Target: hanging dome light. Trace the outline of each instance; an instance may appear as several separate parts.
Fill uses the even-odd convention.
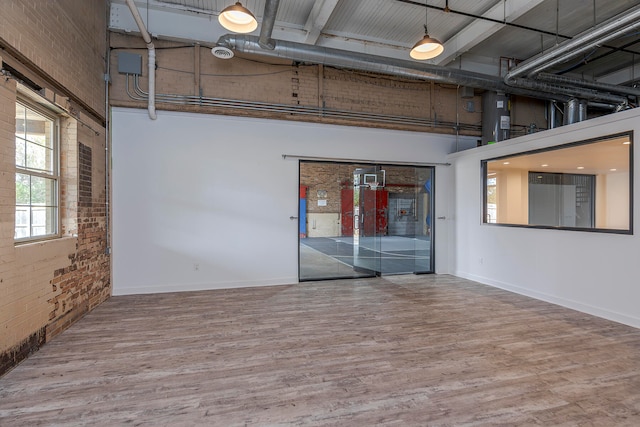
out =
[[[434,58],[441,54],[444,50],[444,46],[442,44],[439,40],[435,38],[431,38],[427,33],[423,38],[415,44],[410,52],[410,56],[414,59],[419,60],[426,60]]]
[[[240,2],[236,2],[235,4],[223,9],[218,18],[220,24],[227,30],[238,33],[249,33],[255,30],[258,25],[256,18],[247,8],[243,7]]]
[[[419,60],[426,60],[434,58],[441,54],[444,50],[444,46],[438,39],[430,37],[428,33],[428,12],[429,6],[427,2],[425,2],[425,23],[424,27],[425,31],[425,36],[414,45],[410,52],[410,56],[414,59]]]

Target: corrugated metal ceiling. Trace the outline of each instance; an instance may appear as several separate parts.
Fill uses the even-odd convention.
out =
[[[425,0],[280,0],[276,21],[278,35],[284,39],[338,47],[369,52],[372,46],[379,46],[397,55],[409,49],[424,33],[425,14],[428,18],[429,34],[446,43],[446,62],[440,65],[459,66],[483,58],[485,63],[498,64],[501,57],[525,60],[566,40],[590,28],[639,4],[640,0],[541,0],[528,2],[521,0],[427,0],[429,8],[425,8]],[[635,33],[596,49],[553,70],[568,72],[584,77],[595,78],[634,64],[636,51],[640,55],[639,35]],[[157,7],[168,4],[175,11],[216,15],[236,0],[146,0]],[[508,16],[506,22],[527,28],[498,24],[498,28],[484,29],[487,25],[497,25],[478,17],[493,10],[493,16],[502,19],[513,4],[519,5],[526,11],[512,19]],[[481,21],[485,23],[477,33],[475,42],[456,51],[457,35]],[[245,0],[241,3],[254,12],[260,22],[266,0]],[[321,27],[320,35],[308,41],[302,35],[313,24]],[[314,21],[313,12],[323,6],[330,12],[327,19]],[[623,51],[615,52],[611,47],[625,46]],[[442,11],[448,5],[452,12]],[[504,7],[504,15],[500,16]]]

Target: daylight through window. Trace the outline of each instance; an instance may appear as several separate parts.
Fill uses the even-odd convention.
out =
[[[57,119],[53,116],[30,105],[20,100],[16,105],[16,155],[16,198],[15,237],[16,241],[29,240],[58,235],[58,214],[59,198],[58,193],[59,169],[57,127]]]

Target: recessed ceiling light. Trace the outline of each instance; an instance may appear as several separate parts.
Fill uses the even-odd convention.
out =
[[[508,165],[511,163],[509,162],[503,162],[503,165]]]
[[[610,169],[611,172],[614,172],[618,170],[615,168]]]
[[[548,167],[548,164],[542,164],[541,167]]]
[[[629,145],[632,143],[630,141],[627,141],[623,142],[623,145]]]
[[[582,166],[578,166],[577,169],[580,170],[584,169],[584,167]]]

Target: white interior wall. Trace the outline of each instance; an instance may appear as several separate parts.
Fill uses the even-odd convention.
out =
[[[456,275],[544,300],[631,325],[640,327],[640,287],[638,281],[640,270],[637,255],[640,251],[640,236],[590,232],[519,228],[481,224],[482,200],[482,188],[480,180],[480,166],[481,160],[633,130],[637,133],[640,123],[640,111],[636,109],[618,113],[568,126],[450,155],[453,166],[454,197],[450,207],[455,213],[455,222],[452,226],[453,270]],[[634,212],[638,212],[639,195],[635,189]],[[634,189],[640,188],[636,173],[634,180]],[[621,204],[612,210],[628,209],[627,205]],[[633,163],[638,164],[637,152]]]
[[[113,294],[127,294],[297,283],[298,261],[298,222],[289,218],[298,216],[298,161],[281,158],[283,154],[396,162],[442,162],[457,146],[475,146],[476,138],[458,138],[453,136],[284,121],[161,111],[155,121],[149,120],[146,110],[114,108],[112,112],[113,205]],[[438,166],[436,170],[436,217],[448,217],[448,200],[451,190],[450,167]],[[436,272],[448,272],[450,252],[447,219],[440,219],[436,225]]]
[[[629,201],[627,197],[629,177],[627,173],[612,173],[607,176],[606,187],[606,211],[607,227],[612,228],[623,228],[628,223],[629,215]]]

